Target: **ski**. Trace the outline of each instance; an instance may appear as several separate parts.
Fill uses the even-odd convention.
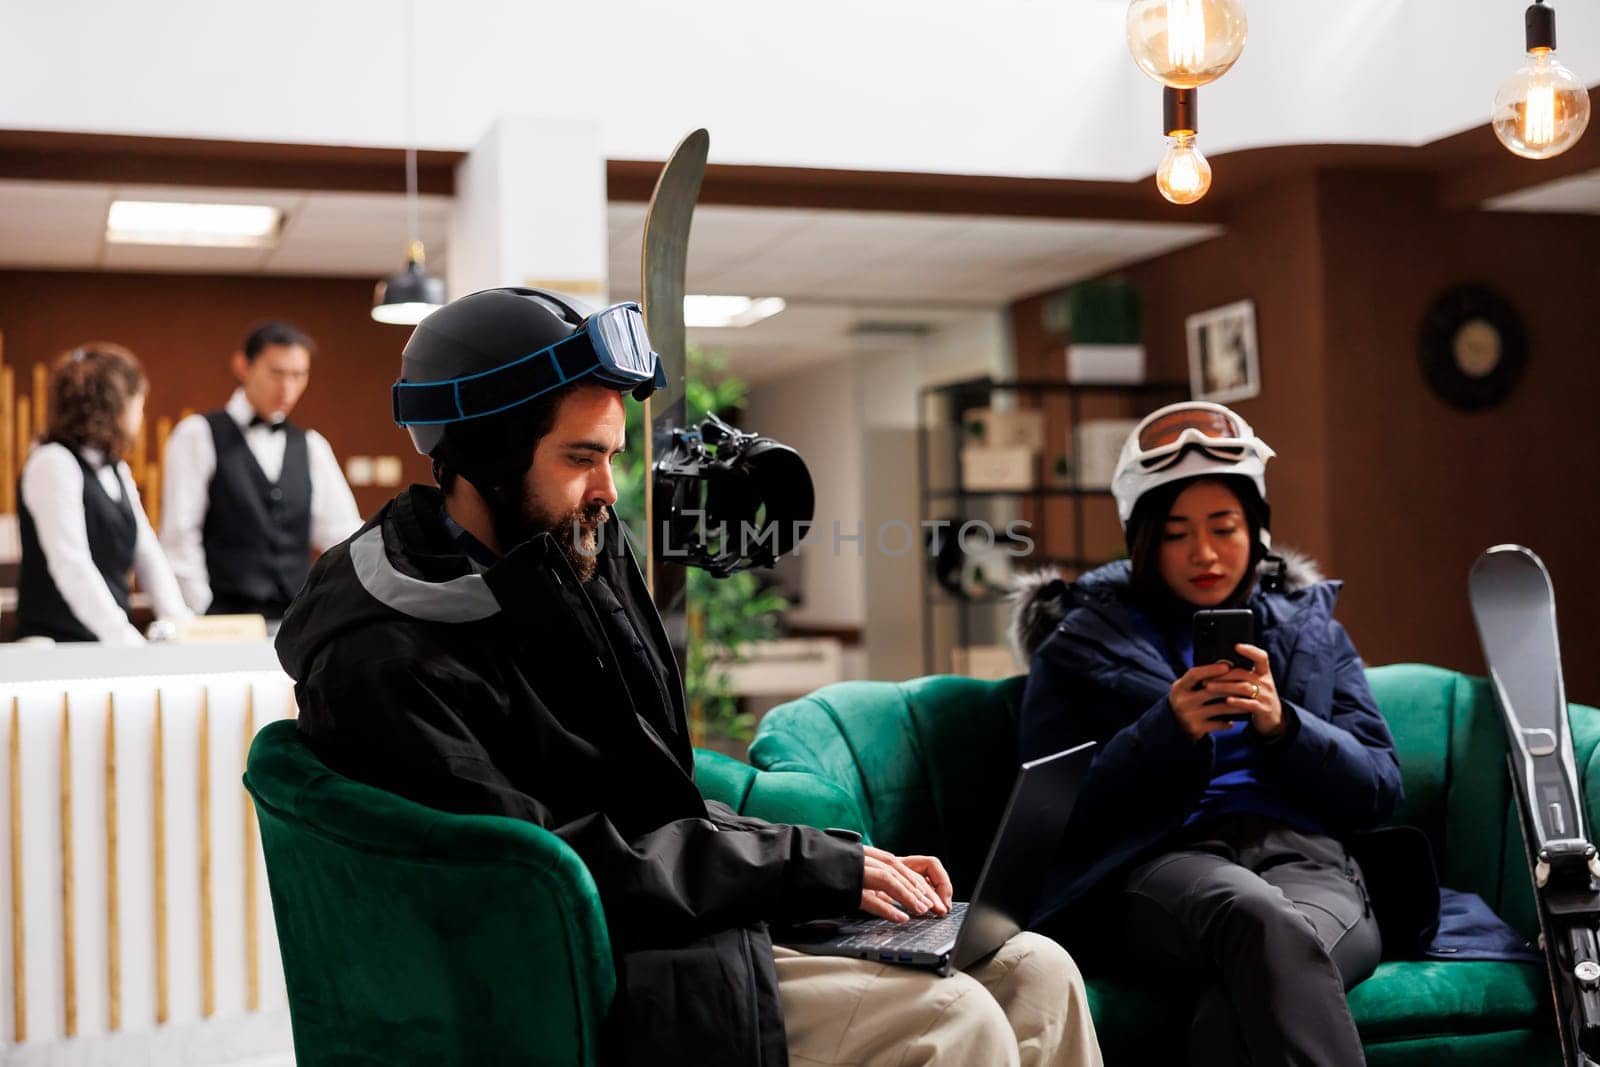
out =
[[[1510,744],[1508,762],[1521,819],[1564,1058],[1567,1064],[1583,1067],[1600,1064],[1600,860],[1589,838],[1570,737],[1552,584],[1544,564],[1533,551],[1518,545],[1499,545],[1483,553],[1473,565],[1469,580],[1470,600],[1480,640]]]

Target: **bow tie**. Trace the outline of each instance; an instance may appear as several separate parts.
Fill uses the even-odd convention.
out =
[[[283,432],[287,426],[287,418],[275,421],[264,418],[259,414],[255,414],[248,423],[248,428],[263,427],[272,432]]]

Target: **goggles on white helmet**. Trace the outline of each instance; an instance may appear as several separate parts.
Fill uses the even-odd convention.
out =
[[[1237,475],[1251,480],[1264,503],[1266,499],[1265,463],[1276,454],[1257,436],[1246,421],[1224,406],[1203,401],[1189,401],[1162,407],[1142,420],[1129,435],[1120,455],[1112,486],[1121,524],[1126,528],[1138,500],[1151,490],[1174,481],[1209,475]]]

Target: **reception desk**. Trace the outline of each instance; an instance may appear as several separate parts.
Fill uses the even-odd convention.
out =
[[[253,810],[240,781],[249,739],[265,721],[295,714],[292,689],[268,643],[156,645],[139,648],[68,645],[50,647],[0,646],[0,991],[0,1064],[290,1063],[291,1038],[269,893]]]

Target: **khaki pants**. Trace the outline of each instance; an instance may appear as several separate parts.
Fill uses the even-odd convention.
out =
[[[943,977],[918,969],[838,957],[809,956],[780,946],[773,949],[791,1060],[796,1067],[923,1067],[928,1064],[955,1067],[1100,1067],[1102,1062],[1079,970],[1065,951],[1051,939],[1024,932],[1009,940],[994,956],[966,972]]]

